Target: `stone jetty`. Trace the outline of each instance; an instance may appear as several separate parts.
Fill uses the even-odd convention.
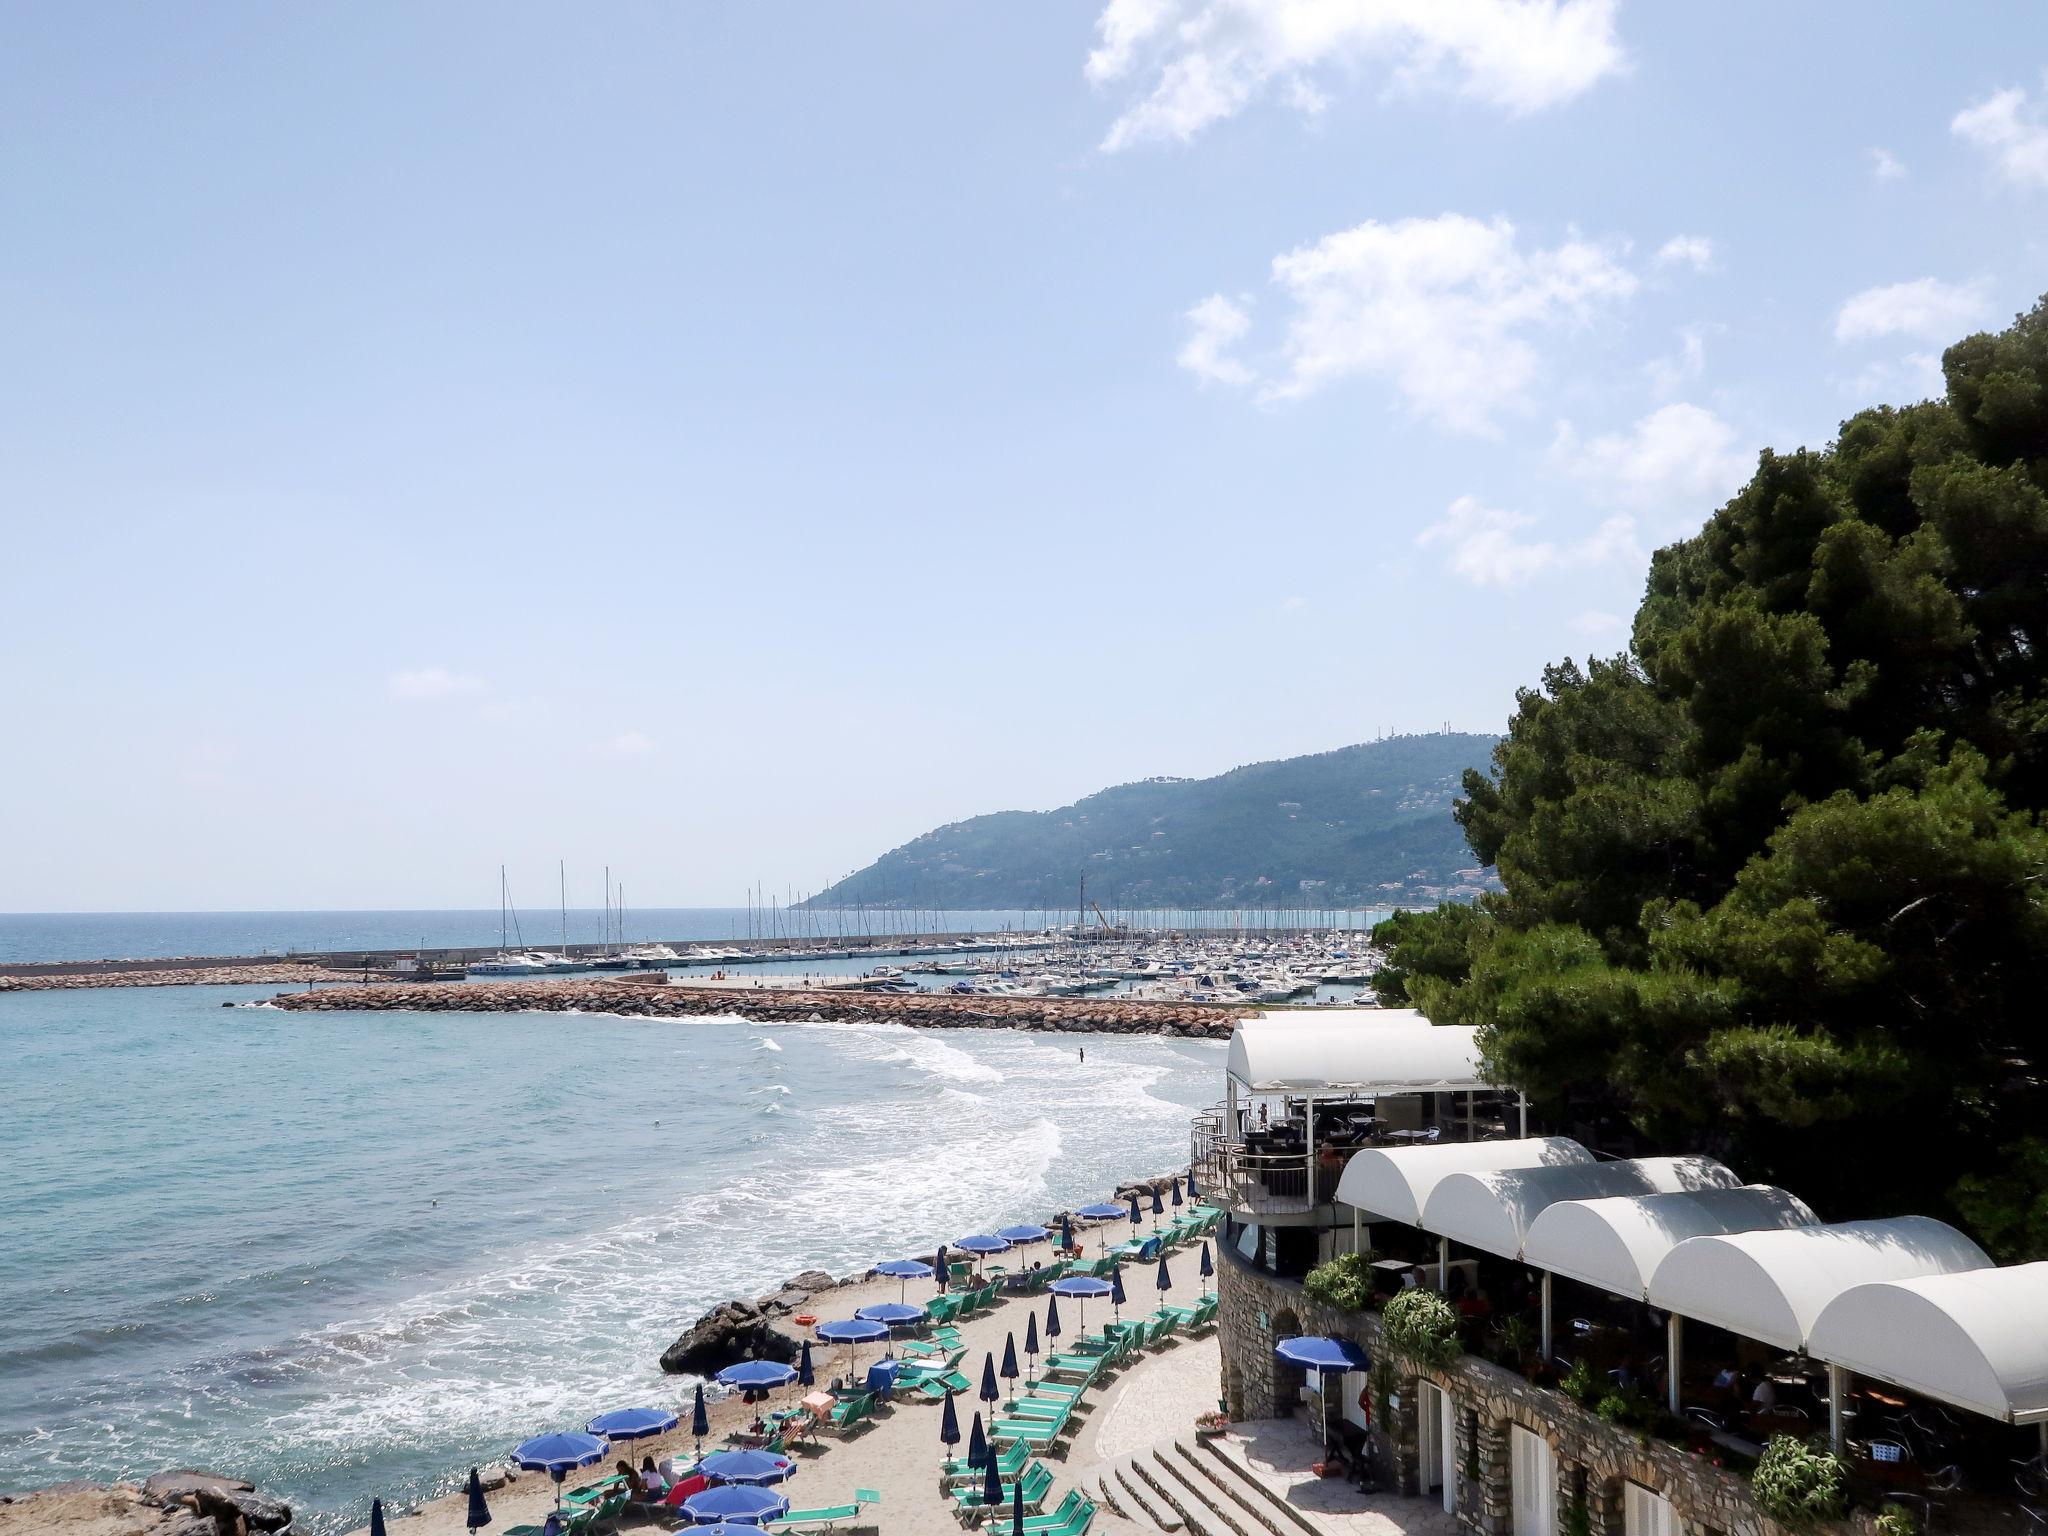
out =
[[[333,981],[345,974],[321,965],[290,962],[233,965],[183,966],[169,961],[161,967],[145,969],[92,969],[52,971],[42,974],[0,974],[0,992],[123,987],[156,987],[198,985],[291,985]]]
[[[83,1536],[245,1536],[290,1531],[294,1518],[289,1505],[259,1493],[250,1482],[200,1471],[184,1470],[159,1473],[140,1483],[94,1484],[80,1480],[0,1499],[0,1536],[35,1536],[55,1529]]]
[[[667,983],[658,978],[611,977],[486,983],[336,985],[276,996],[274,1006],[295,1011],[560,1012],[610,1013],[640,1017],[729,1016],[738,1012],[760,1022],[804,1022],[816,1017],[847,1021],[885,1021],[918,1028],[1006,1028],[1041,1031],[1150,1034],[1197,1038],[1228,1038],[1242,1010],[1230,1006],[1107,998],[1007,998],[945,993],[863,993],[840,990],[770,989],[743,991]]]

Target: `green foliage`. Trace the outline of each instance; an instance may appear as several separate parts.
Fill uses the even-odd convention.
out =
[[[1340,1310],[1351,1311],[1365,1310],[1373,1299],[1372,1253],[1359,1254],[1342,1254],[1310,1270],[1303,1282],[1304,1292],[1313,1299]]]
[[[1920,1536],[1920,1523],[1912,1511],[1900,1505],[1889,1504],[1879,1513],[1874,1522],[1878,1536]]]
[[[2048,1258],[2047,1145],[2029,1137],[2048,1121],[2037,1019],[2038,977],[2048,973],[2048,316],[2047,301],[2004,333],[1964,339],[1945,354],[1946,399],[1858,414],[1825,451],[1762,455],[1753,479],[1694,536],[1655,554],[1627,655],[1547,667],[1538,688],[1523,691],[1490,775],[1469,774],[1458,814],[1477,857],[1496,864],[1506,888],[1467,916],[1391,933],[1404,992],[1437,1021],[1476,1024],[1492,1076],[1525,1089],[1553,1116],[1614,1116],[1673,1146],[1710,1147],[1745,1170],[1857,1215],[1927,1209],[1961,1215],[2002,1258]],[[1941,1128],[1911,1161],[1889,1155],[1911,1127]],[[1882,1165],[1881,1209],[1872,1209],[1869,1168]]]
[[[1395,737],[1329,752],[1248,766],[1205,780],[1155,779],[1113,787],[1051,812],[1003,811],[938,828],[907,843],[813,898],[818,906],[1073,909],[1079,876],[1087,876],[1089,897],[1107,907],[1244,906],[1293,907],[1378,905],[1392,898],[1423,899],[1421,887],[1454,885],[1456,870],[1475,867],[1450,811],[1462,774],[1485,759],[1494,737],[1449,734]]]
[[[1620,1394],[1610,1392],[1599,1398],[1594,1410],[1597,1416],[1611,1425],[1623,1425],[1633,1422],[1635,1417],[1632,1406],[1626,1398]]]
[[[1561,1522],[1561,1536],[1591,1536],[1590,1509],[1586,1499],[1582,1493],[1568,1501],[1563,1511]]]
[[[1516,1315],[1506,1315],[1496,1320],[1491,1330],[1497,1358],[1501,1363],[1517,1367],[1537,1350],[1540,1341],[1537,1330],[1523,1317]]]
[[[1603,1385],[1593,1374],[1588,1362],[1582,1358],[1575,1361],[1558,1383],[1559,1390],[1582,1405],[1591,1406],[1603,1392]]]
[[[1434,1291],[1413,1288],[1400,1291],[1387,1302],[1382,1314],[1382,1341],[1387,1349],[1424,1365],[1443,1365],[1461,1352],[1458,1315],[1450,1303]]]
[[[1413,1003],[1410,982],[1429,981],[1457,984],[1469,973],[1471,936],[1484,924],[1478,909],[1469,905],[1454,903],[1432,909],[1397,912],[1373,928],[1373,942],[1387,957],[1372,978],[1375,995],[1381,1003],[1396,1006]]]
[[[1846,1510],[1847,1467],[1831,1452],[1784,1434],[1771,1438],[1752,1475],[1752,1488],[1758,1504],[1766,1513],[1791,1525],[1840,1518]]]

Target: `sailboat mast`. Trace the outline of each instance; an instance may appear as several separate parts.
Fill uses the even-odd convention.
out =
[[[558,878],[561,914],[561,953],[566,958],[567,954],[568,934],[566,914],[566,885],[565,862],[558,859]]]
[[[508,891],[505,866],[501,864],[500,876],[501,896],[501,953],[506,949],[508,936],[507,919]]]

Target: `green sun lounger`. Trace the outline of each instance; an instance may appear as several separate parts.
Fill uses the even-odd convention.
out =
[[[963,1375],[956,1371],[948,1371],[921,1377],[908,1384],[908,1389],[931,1401],[941,1401],[950,1393],[965,1395],[973,1391],[973,1384]],[[904,1389],[904,1384],[899,1378],[898,1389]]]
[[[993,1506],[983,1501],[983,1485],[968,1484],[951,1491],[956,1514],[969,1523],[977,1522],[991,1512],[999,1514],[1014,1507],[1017,1491],[1021,1487],[1023,1505],[1027,1511],[1038,1509],[1055,1483],[1052,1471],[1034,1460],[1025,1468],[1019,1481],[1002,1483],[1002,1497]]]
[[[1055,1511],[1048,1515],[1027,1516],[1024,1525],[1025,1536],[1080,1536],[1087,1528],[1095,1511],[1093,1503],[1077,1490],[1070,1490]]]
[[[999,1452],[997,1458],[997,1471],[1000,1479],[1013,1481],[1031,1457],[1032,1448],[1020,1442],[1009,1446]],[[986,1472],[982,1467],[970,1466],[964,1458],[949,1460],[942,1464],[942,1483],[948,1484],[970,1480],[983,1480]]]
[[[1073,1411],[1073,1400],[1054,1400],[1024,1397],[1011,1400],[1005,1406],[1007,1416],[1016,1420],[1064,1421]]]
[[[842,1523],[857,1519],[864,1509],[882,1501],[878,1491],[867,1489],[856,1489],[853,1503],[808,1510],[794,1510],[782,1517],[767,1523],[767,1529],[783,1533],[830,1530]]]
[[[862,1422],[872,1422],[875,1399],[873,1393],[838,1401],[831,1410],[828,1417],[819,1427],[828,1428],[842,1435],[849,1433]]]

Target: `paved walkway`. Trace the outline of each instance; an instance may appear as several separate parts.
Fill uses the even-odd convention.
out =
[[[1235,1426],[1227,1438],[1229,1451],[1239,1456],[1260,1482],[1332,1536],[1456,1536],[1460,1528],[1454,1516],[1443,1511],[1438,1498],[1405,1497],[1395,1493],[1364,1494],[1342,1479],[1317,1477],[1309,1468],[1322,1457],[1322,1445],[1303,1418],[1252,1421]]]
[[[1191,1435],[1195,1414],[1215,1406],[1220,1390],[1220,1349],[1215,1331],[1206,1338],[1186,1338],[1125,1370],[1102,1399],[1085,1429],[1077,1436],[1068,1461],[1078,1465],[1128,1456],[1162,1442]]]

